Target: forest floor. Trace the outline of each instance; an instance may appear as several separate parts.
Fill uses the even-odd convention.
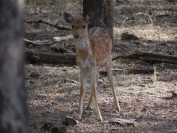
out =
[[[157,63],[157,81],[153,82],[154,78],[154,74],[131,74],[126,71],[129,69],[153,69],[153,64],[131,59],[118,59],[113,62],[115,88],[120,101],[121,112],[120,113],[115,110],[113,104],[113,99],[109,84],[105,75],[101,74],[99,79],[97,91],[99,105],[103,119],[103,122],[97,121],[94,110],[90,111],[85,111],[90,93],[90,89],[88,84],[84,101],[84,109],[82,121],[79,121],[77,125],[67,127],[67,132],[70,133],[152,133],[177,133],[177,98],[173,98],[171,93],[168,91],[174,91],[177,87],[177,64],[161,63]],[[176,5],[172,2],[164,0],[145,2],[139,2],[135,0],[129,0],[129,3],[122,4],[114,6],[114,37],[113,56],[130,54],[136,51],[140,51],[156,53],[160,54],[177,56],[177,9],[177,3]],[[77,119],[77,115],[79,96],[79,69],[76,65],[52,64],[38,63],[36,64],[26,63],[26,84],[28,91],[29,125],[29,133],[42,133],[41,128],[45,121],[51,121],[59,125],[62,115],[67,115]],[[82,6],[78,3],[69,3],[59,11],[58,10],[57,4],[50,2],[47,7],[44,3],[37,3],[38,8],[37,13],[33,12],[32,6],[28,3],[24,10],[25,14],[25,19],[33,20],[37,18],[42,18],[48,20],[55,21],[59,20],[62,25],[68,25],[61,16],[58,16],[58,11],[60,15],[66,10],[75,15],[82,13]],[[25,38],[32,40],[49,40],[54,36],[63,36],[70,35],[71,31],[61,30],[57,30],[54,28],[44,24],[29,24],[25,23]],[[119,118],[131,120],[135,120],[134,126],[122,125],[115,125],[108,122],[113,118]],[[25,48],[38,52],[55,53],[54,51],[51,51],[49,46],[39,46],[29,45]],[[140,40],[124,41],[120,39],[121,34],[127,32],[136,35]],[[60,42],[60,45],[72,50],[74,50],[73,40],[69,40]],[[77,12],[74,10],[77,5]],[[102,67],[99,70],[104,71]]]

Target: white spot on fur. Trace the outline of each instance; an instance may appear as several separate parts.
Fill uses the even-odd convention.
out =
[[[94,28],[90,31],[91,35],[91,36],[95,36],[95,35],[98,31],[100,29],[96,27],[96,29]],[[92,33],[92,32],[94,29],[95,31]]]
[[[89,49],[89,54],[92,55],[94,53],[90,50]]]
[[[108,43],[108,39],[105,39],[105,43]]]
[[[99,37],[98,40],[100,40],[105,39],[103,37]]]

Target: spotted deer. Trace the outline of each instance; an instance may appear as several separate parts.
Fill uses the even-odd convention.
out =
[[[97,100],[96,90],[97,86],[97,81],[99,76],[99,72],[98,67],[104,65],[106,68],[107,73],[109,82],[112,89],[113,94],[114,98],[114,104],[117,110],[120,111],[120,108],[115,89],[114,87],[113,78],[111,67],[112,67],[112,58],[111,53],[112,45],[112,41],[108,33],[103,28],[97,27],[92,28],[88,33],[88,24],[91,23],[94,17],[94,13],[92,12],[88,13],[85,18],[75,18],[70,14],[65,12],[64,14],[64,18],[67,22],[71,24],[72,28],[72,32],[74,39],[76,50],[76,62],[80,69],[80,96],[78,113],[80,121],[82,116],[83,110],[83,100],[86,86],[87,82],[87,75],[89,74],[90,78],[91,90],[91,95],[88,104],[87,109],[91,109],[91,105],[93,101],[95,102],[95,106],[96,116],[99,121],[102,121],[102,117],[100,111]]]

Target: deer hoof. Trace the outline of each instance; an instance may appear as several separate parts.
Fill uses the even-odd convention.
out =
[[[77,119],[79,121],[83,120],[82,119],[81,115],[79,115]]]
[[[119,112],[121,112],[121,109],[119,105],[117,108],[118,113]]]
[[[97,120],[97,121],[102,122],[103,121],[102,117],[98,117]]]
[[[86,110],[92,110],[92,108],[88,106],[87,106]]]
[[[83,119],[78,117],[77,120],[79,121],[83,121],[81,120]]]

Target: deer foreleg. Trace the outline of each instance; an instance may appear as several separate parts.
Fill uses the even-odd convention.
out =
[[[85,91],[85,87],[87,83],[87,73],[84,71],[80,71],[80,92],[79,107],[78,111],[79,119],[80,121],[82,116],[83,110],[83,100]]]
[[[92,98],[95,103],[95,106],[96,116],[99,121],[102,121],[102,117],[100,111],[97,100],[96,90],[97,86],[97,69],[96,68],[92,68],[92,69],[90,73],[91,87],[91,94]]]
[[[91,106],[93,102],[93,97],[91,92],[91,96],[90,96],[87,108],[87,110],[90,110],[91,108]],[[99,70],[97,68],[96,75],[96,84],[98,82],[99,74]],[[90,80],[90,82],[91,82],[91,81]]]

